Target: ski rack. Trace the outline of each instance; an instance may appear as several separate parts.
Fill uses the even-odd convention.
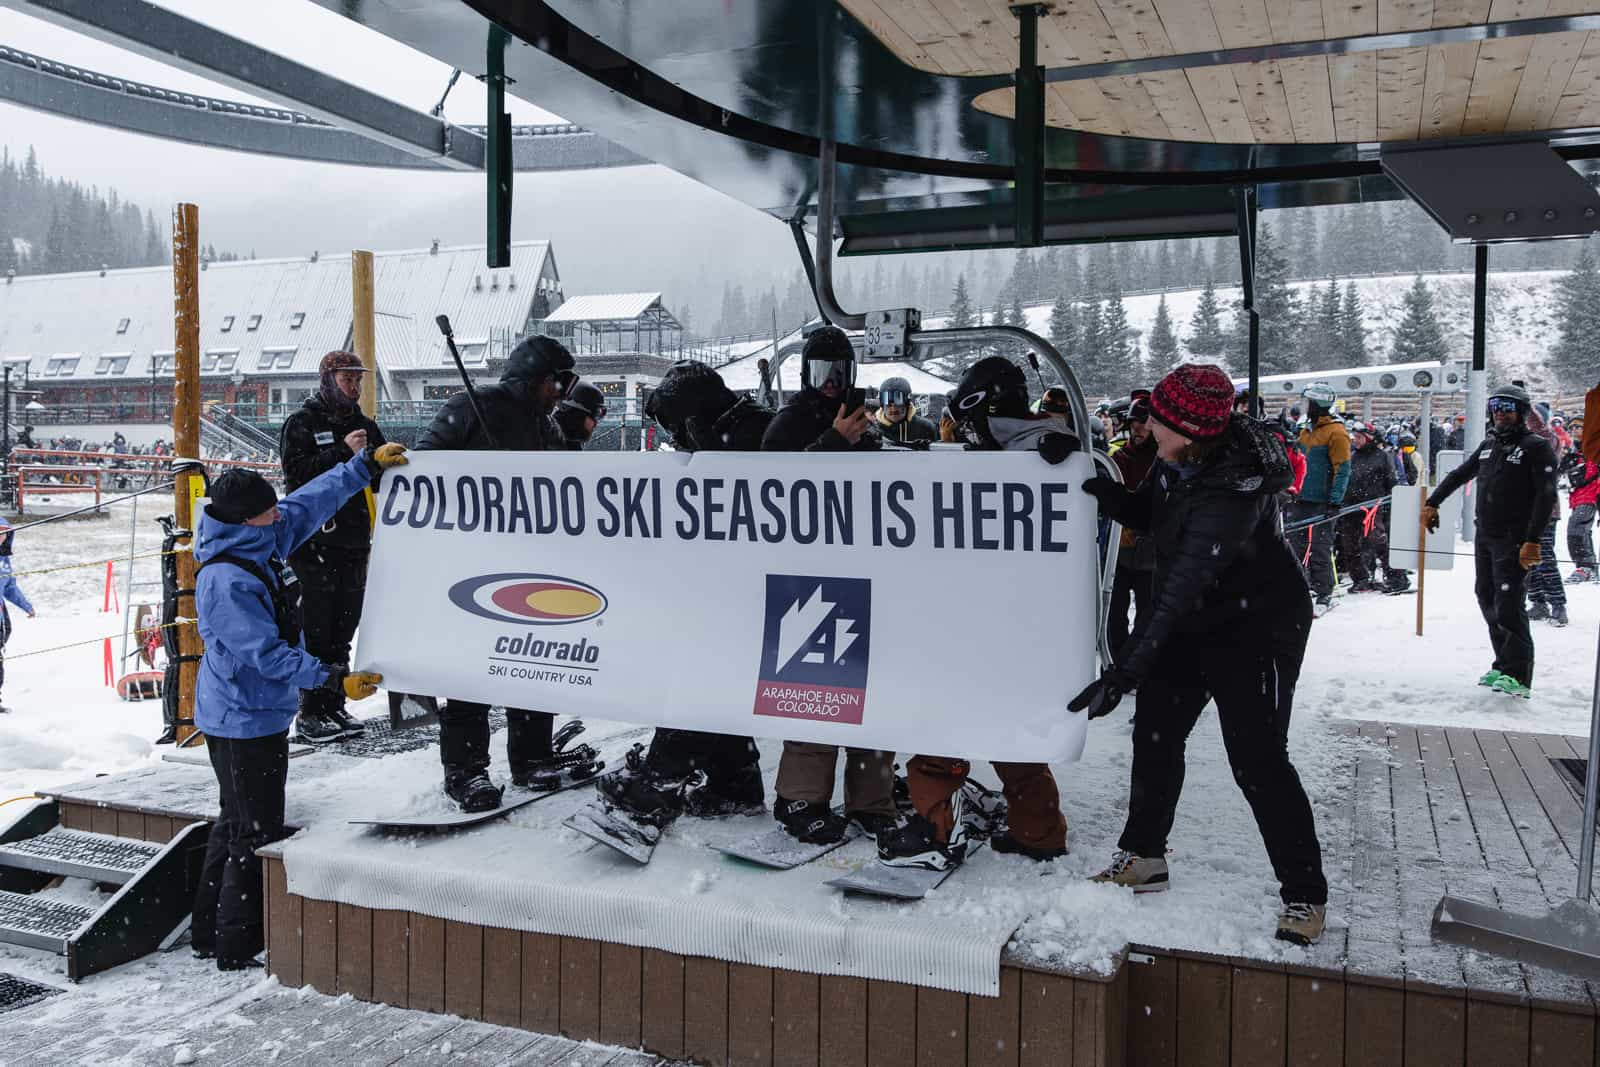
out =
[[[833,242],[834,238],[837,146],[830,136],[820,142],[819,161],[816,254],[812,263],[798,218],[790,224],[823,320],[842,329],[863,332],[862,361],[903,359],[915,363],[932,357],[940,346],[1018,344],[1053,367],[1062,381],[1068,398],[1073,429],[1094,463],[1106,476],[1121,484],[1121,473],[1109,456],[1093,449],[1086,401],[1079,381],[1068,362],[1048,340],[1022,327],[1000,325],[921,330],[921,312],[911,307],[856,314],[844,311],[836,298],[833,282]],[[1100,570],[1100,593],[1097,606],[1097,647],[1104,667],[1110,668],[1115,661],[1106,630],[1120,544],[1121,524],[1112,521]],[[784,360],[804,347],[801,339],[777,349],[767,369],[780,401],[782,393],[780,370]]]

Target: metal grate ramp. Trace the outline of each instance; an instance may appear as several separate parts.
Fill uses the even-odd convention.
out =
[[[439,729],[436,725],[418,726],[397,731],[393,729],[387,716],[365,719],[365,734],[322,746],[322,750],[346,756],[376,758],[425,748],[438,743]],[[503,708],[492,708],[489,717],[490,731],[505,729],[507,720]]]
[[[0,941],[65,954],[67,939],[96,914],[95,910],[81,905],[0,890]]]
[[[61,876],[86,878],[118,885],[128,882],[160,853],[162,846],[132,839],[57,827],[41,835],[0,845],[0,866],[18,868]]]
[[[62,989],[45,985],[7,973],[0,973],[0,1013],[6,1012],[33,1004],[64,992]]]

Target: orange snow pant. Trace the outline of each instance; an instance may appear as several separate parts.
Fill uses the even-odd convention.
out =
[[[1028,848],[1051,849],[1066,847],[1067,822],[1060,808],[1059,788],[1047,764],[1039,763],[1017,763],[995,762],[994,767],[1000,779],[1008,805],[1008,821],[1011,837]],[[917,755],[907,763],[907,779],[912,806],[937,829],[941,841],[947,841],[953,822],[950,799],[968,778],[971,764],[965,760]]]

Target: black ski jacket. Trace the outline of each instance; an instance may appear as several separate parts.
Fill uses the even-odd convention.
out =
[[[873,427],[885,442],[895,444],[908,444],[920,442],[932,442],[938,440],[937,428],[932,422],[915,414],[914,410],[897,423],[887,423],[880,417],[873,419]]]
[[[1523,543],[1538,543],[1557,501],[1556,456],[1548,440],[1520,424],[1508,432],[1497,431],[1485,439],[1478,449],[1443,479],[1427,500],[1434,508],[1471,478],[1477,478],[1476,521],[1481,533],[1492,538],[1505,539],[1514,538]]]
[[[568,446],[552,417],[535,413],[534,383],[527,379],[510,379],[475,388],[478,402],[494,439],[493,445],[478,419],[465,392],[452,395],[440,409],[418,443],[417,450],[486,450],[523,451],[563,450]]]
[[[1309,595],[1298,564],[1282,537],[1277,495],[1293,481],[1284,442],[1263,423],[1237,414],[1231,419],[1223,445],[1185,478],[1178,469],[1159,460],[1138,490],[1109,495],[1101,500],[1101,511],[1134,529],[1148,532],[1155,544],[1155,569],[1152,580],[1152,608],[1147,625],[1125,644],[1117,665],[1139,679],[1148,675],[1166,643],[1185,634],[1226,632],[1243,626],[1278,625],[1302,608],[1309,618]]]
[[[345,413],[334,409],[319,392],[306,399],[301,408],[287,418],[280,432],[280,456],[287,491],[292,492],[319,475],[353,458],[353,454],[344,442],[345,436],[358,429],[366,429],[368,446],[374,449],[387,442],[379,426],[356,407]],[[310,541],[314,544],[327,547],[364,549],[370,546],[372,521],[365,492],[350,498]]]
[[[840,406],[840,401],[830,401],[813,389],[803,389],[791,397],[771,421],[764,434],[761,445],[761,450],[778,452],[872,450],[881,448],[882,439],[870,427],[854,446],[833,429],[832,425]]]
[[[1389,496],[1398,481],[1392,457],[1375,442],[1369,442],[1366,447],[1353,451],[1351,461],[1351,470],[1346,497],[1347,504],[1362,503]]]
[[[731,451],[759,451],[763,449],[766,432],[775,420],[776,413],[769,408],[747,397],[742,396],[708,425],[703,425],[698,417],[692,416],[686,421],[698,450]]]

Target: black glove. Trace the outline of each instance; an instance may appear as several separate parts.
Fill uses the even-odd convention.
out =
[[[1046,461],[1053,465],[1059,464],[1073,453],[1079,450],[1080,445],[1076,436],[1058,432],[1051,432],[1042,436],[1038,445],[1038,452]]]
[[[1087,710],[1089,719],[1103,717],[1113,711],[1124,695],[1136,687],[1138,680],[1121,668],[1112,668],[1078,694],[1068,705],[1068,711],[1075,713]]]
[[[1083,490],[1104,504],[1116,499],[1125,492],[1123,486],[1115,480],[1105,475],[1098,475],[1082,483]]]

